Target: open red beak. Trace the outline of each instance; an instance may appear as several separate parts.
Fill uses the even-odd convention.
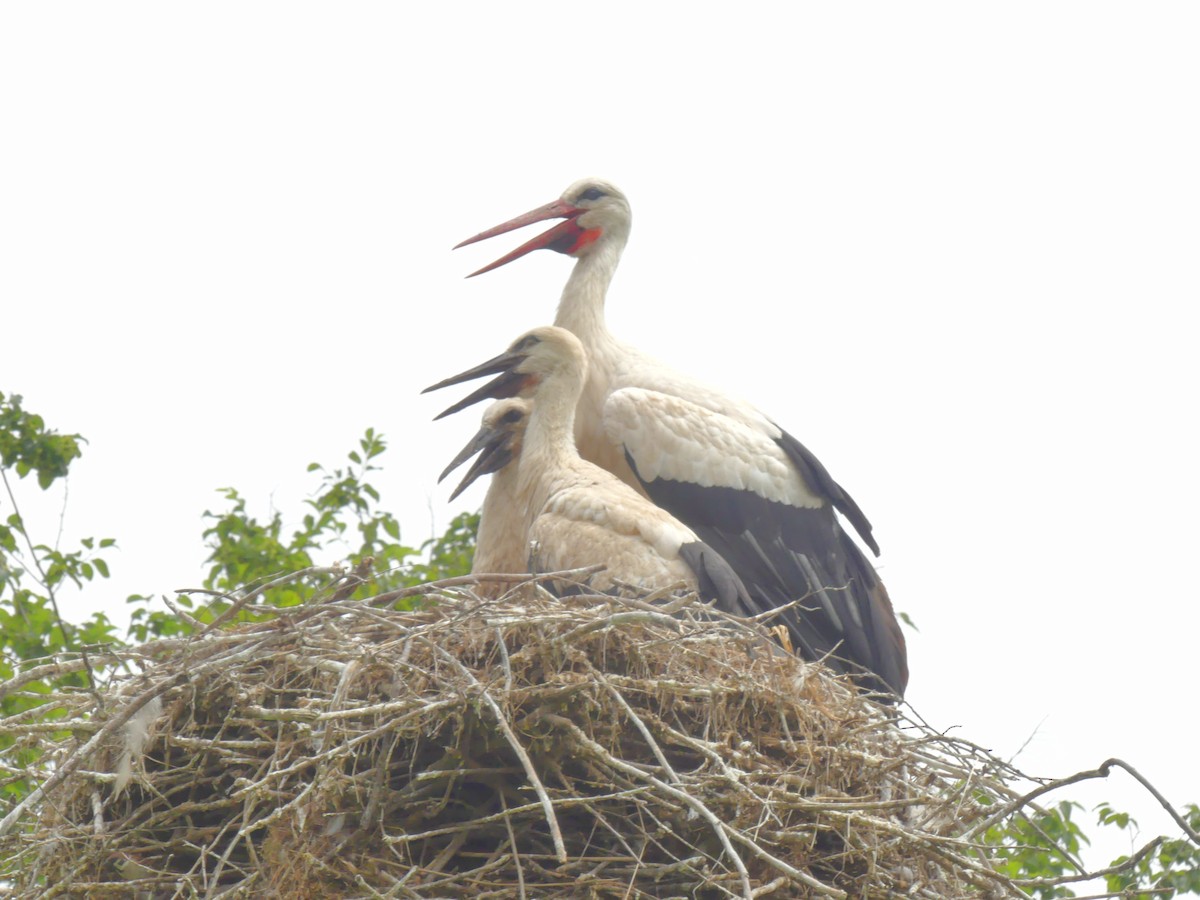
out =
[[[537,222],[555,218],[566,219],[497,260],[467,276],[472,277],[497,268],[538,249],[550,249],[561,253],[572,254],[599,236],[599,229],[585,230],[578,225],[577,218],[586,211],[559,199],[480,233],[456,245],[455,249],[499,235]]]

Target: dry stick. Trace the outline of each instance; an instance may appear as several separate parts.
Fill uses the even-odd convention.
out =
[[[512,850],[512,854],[515,865],[518,882],[520,900],[526,900],[526,891],[522,865],[515,835],[506,801],[502,790],[499,794],[504,813],[504,821]]]
[[[985,864],[977,864],[965,856],[959,856],[939,844],[929,844],[929,850],[941,857],[950,865],[960,869],[962,876],[972,883],[987,889],[989,897],[994,896],[996,888],[1006,890],[1008,896],[1015,896],[1024,900],[1028,900],[1030,895],[1013,884],[1010,879]]]
[[[335,591],[325,602],[336,603],[343,601],[349,598],[359,586],[366,583],[375,562],[373,557],[368,556],[362,559],[351,572],[343,579],[344,583],[339,587]]]
[[[662,768],[675,784],[681,783],[681,780],[670,764],[658,743],[652,736],[644,722],[633,710],[623,696],[605,679],[600,679],[609,694],[622,708],[641,734],[645,742],[649,746]],[[597,670],[589,666],[593,673]]]
[[[201,633],[204,629],[204,624],[192,616],[164,595],[162,598],[163,602],[171,611],[176,617],[181,619],[189,625],[193,630],[192,634]]]
[[[699,800],[635,766],[615,758],[589,737],[573,722],[563,717],[551,714],[543,714],[543,718],[571,731],[579,742],[608,765],[640,780],[647,781],[665,793],[689,806],[710,824],[742,878],[745,898],[751,897],[752,889],[749,880],[749,874],[740,856],[734,850],[730,842],[731,837],[741,843],[762,859],[794,879],[825,895],[845,900],[848,895],[843,891],[830,887],[772,855],[739,831],[721,820]]]
[[[787,878],[783,875],[774,880],[756,889],[752,892],[752,897],[756,898],[761,897],[774,892],[787,884]]]
[[[1135,867],[1146,855],[1154,850],[1164,840],[1161,836],[1155,838],[1127,859],[1120,863],[1094,872],[1083,871],[1075,875],[1058,876],[1053,878],[1037,879],[1013,879],[1014,884],[1024,887],[1054,887],[1073,882],[1086,881],[1111,875],[1123,873]],[[1120,892],[1115,894],[1103,896],[1125,896]]]
[[[670,764],[661,748],[641,718],[635,713],[623,696],[606,679],[601,680],[610,695],[617,701],[638,730],[663,769],[674,783],[680,784],[681,780]],[[743,885],[744,895],[748,900],[752,900],[754,894],[749,881],[749,874],[740,858],[733,850],[727,841],[723,841],[740,875]],[[716,816],[709,811],[710,825]],[[697,801],[700,806],[707,809]],[[594,667],[589,667],[595,672]]]
[[[31,792],[0,821],[0,838],[8,832],[29,807],[39,802],[81,764],[99,745],[127,722],[149,702],[170,689],[186,682],[190,673],[183,672],[142,692],[121,712],[115,716],[80,748],[73,753],[37,788]]]
[[[0,837],[6,835],[23,814],[32,806],[38,803],[95,752],[97,748],[128,721],[149,702],[167,691],[228,662],[230,658],[244,657],[254,654],[261,646],[263,642],[256,642],[230,657],[208,663],[177,674],[157,685],[152,686],[136,696],[122,711],[111,719],[82,746],[71,753],[40,786],[31,792],[0,821]]]
[[[0,475],[13,508],[16,512],[18,522],[17,529],[24,538],[29,549],[30,557],[40,576],[42,585],[45,589],[66,647],[70,648],[73,638],[77,637],[77,629],[73,626],[68,626],[61,615],[53,586],[49,580],[30,537],[19,514],[19,507],[4,469],[0,467]],[[88,672],[88,688],[99,702],[100,698],[97,690],[97,680],[90,662],[87,647],[80,642],[79,651],[84,667]],[[66,500],[64,495],[64,515]],[[60,519],[60,537],[61,535],[61,517]]]
[[[502,821],[507,816],[522,814],[537,809],[543,809],[540,800],[499,812],[447,826],[420,832],[406,832],[393,835],[384,835],[383,840],[389,845],[413,843],[458,832],[466,828],[476,828]],[[636,787],[622,790],[616,792],[585,797],[563,797],[551,801],[554,806],[564,808],[579,806],[589,807],[603,801],[627,799],[648,791],[649,787]]]
[[[386,900],[387,895],[382,894],[369,884],[362,875],[355,873],[355,882],[356,886],[367,891],[368,895],[379,900]]]
[[[1193,843],[1200,845],[1200,833],[1191,828],[1187,822],[1174,808],[1157,789],[1157,788],[1128,763],[1116,758],[1110,758],[1101,767],[1105,768],[1115,766],[1122,768],[1146,788],[1172,817]]]
[[[567,643],[591,632],[607,628],[633,624],[648,623],[660,624],[678,631],[679,625],[678,620],[655,611],[650,610],[642,611],[637,611],[617,612],[600,619],[582,624],[561,635],[560,640]]]
[[[283,768],[274,769],[252,784],[238,788],[230,794],[230,798],[236,800],[257,788],[261,788],[269,782],[347,754],[357,746],[393,729],[397,725],[416,715],[429,712],[454,703],[454,700],[447,699],[428,703],[405,714],[357,735],[343,743],[309,757],[303,757]],[[256,828],[270,823],[266,820],[260,820]],[[273,812],[271,816],[287,808],[283,807]],[[288,807],[296,802],[294,800],[289,802]],[[314,785],[310,784],[306,791]]]
[[[208,889],[204,896],[206,900],[214,896],[220,885],[220,876],[232,853],[238,844],[248,822],[249,814],[249,806],[245,804],[242,808],[241,822],[234,837],[229,841],[225,850],[219,858],[211,876],[207,877]],[[209,842],[209,847],[215,848],[218,842],[234,823],[230,820]]]
[[[1082,781],[1108,777],[1113,767],[1122,768],[1148,790],[1171,816],[1192,842],[1200,846],[1200,834],[1191,828],[1183,818],[1156,788],[1132,766],[1117,758],[1110,758],[1093,770],[1082,771],[1061,779],[1050,781],[1005,805],[995,814],[972,827],[963,836],[964,841],[980,831],[988,828],[1045,793]]]
[[[309,567],[302,570],[284,575],[264,584],[233,602],[230,607],[211,622],[202,633],[207,634],[214,631],[233,618],[240,610],[267,591],[275,587],[312,575],[331,575],[344,576],[346,572],[345,568],[340,566],[332,567]]]
[[[36,681],[46,676],[57,676],[75,672],[87,668],[87,663],[82,658],[74,660],[65,660],[61,662],[43,664],[15,675],[10,679],[0,684],[0,700],[2,700],[14,691],[18,690],[31,682]],[[119,659],[118,655],[110,651],[93,651],[92,656],[97,659],[104,658]]]
[[[562,865],[568,861],[568,857],[553,805],[528,755],[512,730],[499,706],[484,687],[466,667],[459,660],[442,648],[423,638],[418,638],[425,644],[454,667],[478,689],[482,698],[492,711],[502,732],[519,759],[539,799],[550,830],[558,860]]]
[[[505,688],[506,692],[511,692],[513,685],[513,674],[511,666],[511,661],[507,649],[504,636],[500,627],[496,625],[495,629],[497,646],[499,650],[503,667],[505,674]]]
[[[718,768],[731,785],[745,791],[752,791],[731,772],[725,760],[705,741],[692,737],[663,723],[659,723],[675,739],[703,755]],[[610,681],[611,677],[599,672],[589,662],[589,668],[610,694],[634,721],[636,725],[643,734],[663,767],[677,783],[681,782],[662,755],[658,745],[650,737],[643,720],[636,715],[623,696]],[[896,801],[887,805],[907,805],[909,801]],[[855,808],[861,807],[862,803],[856,803]]]
[[[590,575],[603,570],[606,566],[600,564],[581,568],[535,575],[507,573],[487,573],[459,576],[380,594],[365,601],[373,606],[385,605],[400,599],[434,593],[445,588],[469,586],[488,581],[517,584],[528,583],[536,583],[548,580],[576,578]]]

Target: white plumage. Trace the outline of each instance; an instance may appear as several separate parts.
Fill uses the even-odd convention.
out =
[[[469,244],[545,219],[565,220],[475,274],[482,273],[542,247],[575,256],[577,261],[560,298],[555,323],[578,336],[588,353],[589,373],[580,396],[575,429],[580,454],[628,483],[669,511],[728,560],[762,609],[802,605],[781,615],[796,645],[808,658],[825,658],[846,671],[872,674],[866,682],[901,695],[908,680],[905,643],[886,592],[866,557],[842,528],[833,510],[841,512],[872,551],[879,553],[866,516],[811,452],[751,405],[729,397],[618,341],[607,329],[603,315],[606,295],[631,229],[631,211],[625,196],[611,184],[589,178],[572,185],[559,199],[464,241]],[[485,397],[511,396],[527,389],[521,380],[509,372],[446,411],[451,412]]]
[[[738,615],[754,614],[745,590],[728,565],[687,527],[611,473],[579,457],[574,438],[574,420],[587,369],[587,359],[579,339],[565,330],[547,325],[522,335],[504,355],[434,387],[440,387],[488,372],[511,372],[521,381],[533,406],[525,425],[519,458],[498,471],[514,503],[524,509],[520,528],[529,548],[531,567],[537,571],[559,571],[603,563],[607,568],[592,578],[591,587],[602,591],[629,586],[644,592],[676,587],[697,591]],[[478,444],[487,453],[487,448],[477,435],[452,466]],[[479,434],[497,435],[496,427],[486,424]],[[515,466],[515,486],[510,480]]]
[[[778,443],[764,435],[762,431],[686,399],[643,388],[629,387],[613,391],[607,398],[601,417],[610,445],[622,447],[637,461],[638,473],[646,482],[662,478],[693,483],[706,487],[724,486],[752,492],[763,498],[799,507],[818,508],[825,504],[805,483]]]

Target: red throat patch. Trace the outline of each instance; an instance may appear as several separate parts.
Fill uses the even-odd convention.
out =
[[[602,229],[598,228],[594,228],[581,231],[576,239],[569,249],[565,251],[568,255],[576,255],[586,247],[596,241],[601,235]]]

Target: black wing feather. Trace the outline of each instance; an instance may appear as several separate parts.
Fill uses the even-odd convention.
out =
[[[838,671],[854,675],[870,688],[902,696],[907,682],[906,646],[885,590],[869,561],[839,523],[832,507],[800,508],[762,498],[751,492],[725,487],[709,487],[662,478],[647,481],[638,476],[649,497],[689,527],[738,574],[750,598],[749,609],[755,615],[799,602],[779,612],[779,623],[787,627],[793,644],[804,658],[824,661]],[[818,464],[801,468],[813,484],[837,488],[840,504],[857,512],[860,533],[871,528],[857,507]],[[637,463],[627,451],[626,458],[637,476]],[[795,443],[808,460],[816,460]]]
[[[781,437],[775,442],[781,447],[796,466],[805,482],[816,491],[829,499],[833,506],[852,524],[859,536],[875,555],[879,557],[880,549],[872,534],[873,529],[869,521],[856,502],[832,477],[818,458],[794,437],[780,429]]]
[[[729,563],[713,548],[700,540],[680,546],[679,555],[697,576],[699,595],[706,600],[715,600],[718,608],[742,617],[756,615],[752,599],[744,584]]]

